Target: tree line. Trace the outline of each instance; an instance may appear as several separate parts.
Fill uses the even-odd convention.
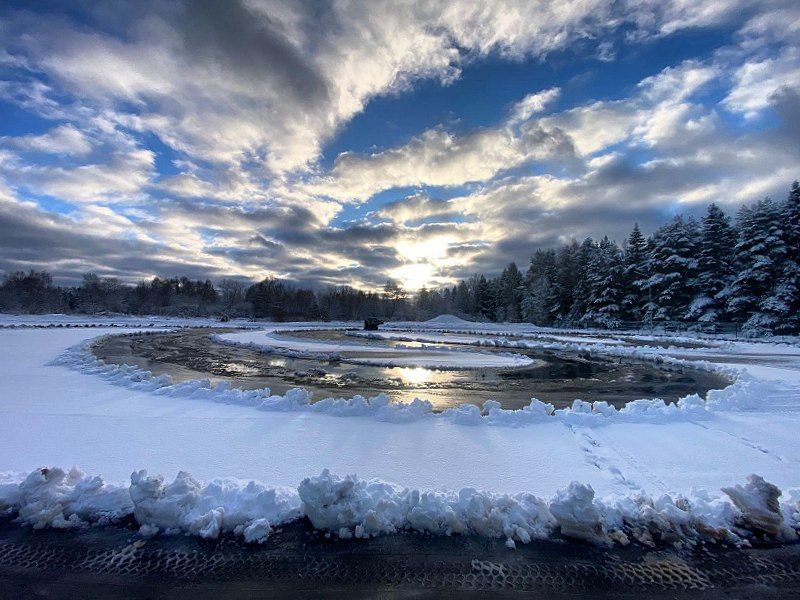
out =
[[[240,317],[275,320],[351,320],[374,316],[388,319],[401,312],[397,298],[374,292],[368,292],[347,286],[331,286],[321,290],[300,287],[271,277],[250,286],[237,279],[224,279],[215,286],[210,280],[192,280],[186,277],[174,278],[155,278],[131,286],[111,277],[99,277],[93,273],[86,273],[78,286],[57,286],[48,272],[31,270],[13,272],[6,275],[0,285],[0,312],[40,314],[45,313],[64,313],[101,314],[118,313],[139,315]],[[400,303],[408,304],[405,297]]]
[[[364,291],[348,286],[331,286],[314,291],[272,277],[248,286],[238,279],[224,279],[215,286],[210,280],[158,277],[132,285],[88,272],[77,286],[57,286],[48,272],[38,271],[8,273],[0,286],[0,311],[34,313],[58,312],[151,314],[173,316],[217,315],[277,320],[355,320],[371,317],[386,319],[426,319],[446,312],[481,320],[530,322],[543,325],[580,325],[613,328],[632,322],[736,323],[753,334],[800,332],[800,186],[794,182],[785,201],[766,199],[741,207],[733,220],[716,204],[709,205],[702,220],[677,215],[646,237],[636,225],[622,246],[607,237],[571,242],[556,248],[535,250],[525,273],[512,262],[497,277],[478,274],[438,290],[422,289],[411,295],[395,281],[388,281],[381,292]]]
[[[581,325],[614,328],[629,322],[677,322],[707,324],[735,323],[752,334],[780,333],[785,334],[800,333],[800,187],[794,182],[786,199],[778,203],[768,198],[740,208],[734,220],[713,202],[700,221],[677,214],[648,237],[636,225],[622,247],[606,236],[535,251],[524,275],[513,262],[498,276],[491,279],[478,274],[447,291],[445,297],[456,311],[496,321],[522,321],[545,325]]]

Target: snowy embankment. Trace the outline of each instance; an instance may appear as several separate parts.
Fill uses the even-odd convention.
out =
[[[442,369],[505,368],[521,367],[532,364],[533,360],[524,355],[509,353],[494,353],[480,352],[464,348],[458,349],[422,345],[413,347],[339,343],[295,338],[291,337],[292,330],[285,327],[280,328],[271,326],[261,330],[229,333],[213,336],[219,341],[229,344],[242,346],[264,352],[300,358],[313,358],[323,360],[339,360],[350,363],[392,367],[421,367]],[[379,356],[352,356],[352,354],[371,354]]]
[[[797,498],[780,506],[780,490],[754,474],[745,484],[726,488],[716,497],[701,492],[674,499],[667,495],[655,498],[644,495],[610,501],[597,501],[592,487],[574,482],[547,500],[528,493],[498,494],[464,488],[458,492],[432,491],[404,488],[382,481],[365,481],[355,476],[339,477],[326,470],[320,475],[302,480],[296,490],[228,479],[203,485],[186,472],[180,472],[172,483],[166,484],[161,476],[151,477],[143,470],[132,473],[129,486],[107,484],[99,477],[55,468],[35,470],[20,482],[0,474],[0,504],[17,512],[19,521],[37,528],[50,527],[65,529],[112,522],[133,516],[142,535],[186,533],[216,540],[222,533],[242,536],[246,542],[265,542],[275,527],[306,516],[316,529],[331,532],[342,538],[363,538],[409,530],[445,535],[464,534],[506,538],[508,546],[561,535],[605,546],[636,541],[651,546],[659,543],[727,542],[742,546],[754,538],[788,542],[797,539],[798,517]]]
[[[798,524],[800,465],[796,432],[800,426],[800,387],[780,369],[767,366],[743,375],[732,387],[710,394],[708,402],[692,396],[673,406],[645,399],[618,411],[604,403],[580,403],[562,412],[536,401],[522,411],[507,411],[490,402],[481,410],[471,405],[434,415],[425,404],[393,406],[383,399],[330,400],[312,404],[301,390],[274,397],[264,390],[248,392],[202,382],[175,384],[136,369],[101,364],[85,350],[89,339],[104,332],[75,329],[0,330],[0,469],[8,469],[0,485],[0,502],[18,513],[21,521],[41,526],[73,526],[133,515],[145,534],[157,531],[182,531],[210,537],[229,531],[262,542],[274,526],[306,514],[316,527],[343,536],[376,534],[411,528],[443,534],[465,532],[524,541],[560,533],[599,543],[719,539],[739,543],[758,535],[789,540]],[[102,478],[40,467],[76,465]],[[181,474],[170,485],[141,471]],[[756,472],[777,489],[757,478],[746,478]],[[339,477],[324,471],[360,476]]]
[[[97,316],[74,314],[44,314],[40,315],[12,314],[0,313],[0,328],[82,328],[150,328],[154,327],[165,328],[208,327],[258,327],[255,323],[245,319],[235,319],[222,323],[217,318],[203,317],[186,317],[142,316],[121,314]]]
[[[550,350],[579,355],[606,357],[646,361],[705,370],[712,370],[727,376],[740,379],[759,372],[769,379],[788,379],[800,383],[800,345],[787,343],[749,342],[727,340],[716,342],[692,337],[668,338],[674,342],[684,345],[647,345],[655,340],[646,336],[626,336],[622,339],[552,335],[542,336],[517,332],[512,336],[501,335],[497,332],[482,333],[478,330],[467,331],[461,330],[416,331],[396,329],[370,332],[353,331],[348,333],[351,337],[407,342],[441,343],[477,347],[507,348],[521,350]],[[773,361],[779,357],[789,363],[789,368],[780,372],[760,369],[758,362]],[[746,367],[734,364],[745,359],[752,359],[753,363]],[[636,345],[638,340],[644,345]]]
[[[469,321],[450,315],[443,315],[424,321],[390,321],[380,327],[385,330],[444,332],[484,334],[489,335],[562,338],[568,337],[584,339],[588,342],[597,338],[668,342],[678,343],[686,341],[692,342],[703,341],[712,345],[723,345],[728,342],[751,339],[754,344],[766,343],[771,345],[780,344],[789,344],[797,346],[800,342],[800,336],[771,336],[764,338],[750,338],[746,336],[727,333],[711,333],[689,330],[682,332],[666,331],[656,324],[653,330],[649,330],[645,323],[638,329],[606,329],[571,327],[564,328],[553,326],[536,325],[522,322],[506,323]]]

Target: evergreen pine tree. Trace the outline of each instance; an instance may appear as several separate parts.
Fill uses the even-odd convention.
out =
[[[476,285],[475,294],[477,313],[480,316],[487,319],[493,319],[495,314],[495,309],[494,294],[492,288],[493,287],[484,275],[480,274],[476,279]]]
[[[575,283],[573,290],[572,299],[568,316],[569,321],[580,321],[584,316],[588,310],[589,296],[590,292],[588,279],[590,267],[596,248],[594,241],[590,238],[586,238],[580,246],[574,258],[573,265],[575,277]]]
[[[459,312],[465,314],[473,314],[472,311],[474,304],[471,293],[466,281],[462,280],[453,288],[452,302],[455,309]]]
[[[725,302],[725,291],[733,276],[733,249],[736,243],[736,232],[730,224],[730,220],[716,204],[711,203],[702,222],[697,265],[697,274],[691,286],[697,291],[686,315],[687,319],[710,323],[717,322],[724,310]]]
[[[507,321],[512,322],[519,321],[520,317],[523,285],[523,277],[515,263],[511,262],[504,270],[496,282],[496,313],[495,317],[497,321]]]
[[[528,290],[523,299],[521,305],[524,321],[540,325],[545,325],[550,323],[550,314],[548,308],[548,302],[551,296],[551,284],[549,279],[544,273],[534,278],[528,286]]]
[[[624,254],[624,295],[622,299],[622,315],[625,320],[640,320],[643,315],[646,298],[645,283],[647,276],[648,245],[646,239],[642,234],[637,223],[634,227],[627,241]]]
[[[546,250],[537,250],[531,258],[531,262],[525,277],[524,291],[522,301],[524,305],[522,311],[524,320],[540,324],[548,324],[552,322],[551,309],[553,302],[553,297],[556,292],[554,284],[556,255],[552,249]]]
[[[573,239],[570,244],[561,247],[556,256],[554,268],[553,283],[550,302],[550,313],[552,321],[566,320],[573,300],[576,277],[574,270],[577,256],[580,247]]]
[[[783,246],[783,261],[777,272],[777,279],[769,295],[762,299],[759,309],[763,312],[771,316],[775,333],[792,334],[800,332],[800,186],[796,180],[792,185],[788,198],[780,207],[780,216],[781,238]],[[772,252],[777,256],[779,251]]]
[[[646,317],[661,321],[666,320],[675,320],[683,318],[692,299],[692,290],[688,283],[693,278],[697,265],[696,252],[698,240],[698,229],[695,220],[685,220],[679,215],[656,231],[651,240],[651,250],[648,262],[648,272],[652,274],[645,283],[645,289],[648,296],[648,302],[645,309]]]
[[[776,324],[777,319],[771,300],[771,293],[786,254],[780,227],[780,212],[774,202],[767,198],[751,206],[740,209],[737,220],[738,228],[738,239],[735,249],[735,263],[738,273],[731,284],[727,299],[727,309],[736,320],[744,323],[745,330],[752,334],[768,333]]]
[[[800,333],[800,183],[796,180],[792,184],[789,196],[784,204],[783,217],[784,221],[783,225],[785,245],[787,250],[786,263],[782,277],[783,284],[787,287],[785,291],[788,296],[788,308],[786,312],[786,322],[779,330],[794,334]]]
[[[624,267],[623,256],[616,244],[605,236],[597,247],[590,262],[587,277],[589,296],[587,311],[583,318],[586,322],[607,327],[617,327],[621,324],[622,308],[622,301],[625,293],[624,286]]]

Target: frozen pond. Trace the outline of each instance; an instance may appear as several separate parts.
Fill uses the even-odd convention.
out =
[[[279,395],[293,387],[304,387],[313,393],[314,399],[329,397],[373,396],[380,392],[386,393],[395,401],[410,401],[416,398],[429,400],[437,411],[467,402],[480,405],[487,399],[497,400],[506,408],[522,408],[534,397],[563,408],[577,398],[589,401],[604,400],[619,407],[632,400],[657,397],[671,402],[693,392],[704,396],[708,390],[724,388],[729,382],[720,375],[685,367],[673,367],[626,359],[589,357],[560,351],[540,350],[513,350],[533,361],[528,366],[509,368],[438,369],[410,366],[390,367],[346,362],[367,355],[371,358],[390,355],[399,343],[406,348],[421,344],[405,341],[354,339],[341,330],[286,331],[281,338],[347,344],[375,347],[369,352],[341,352],[338,360],[287,357],[277,353],[265,354],[255,349],[224,344],[211,338],[212,334],[233,331],[229,329],[198,329],[175,332],[105,338],[93,346],[94,354],[109,362],[134,365],[148,369],[156,375],[169,374],[176,381],[205,378],[215,381],[230,381],[232,385],[246,389],[267,387]],[[464,345],[425,342],[425,346],[464,350]],[[479,352],[503,352],[482,347]]]

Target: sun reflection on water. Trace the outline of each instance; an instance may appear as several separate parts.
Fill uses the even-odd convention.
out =
[[[427,383],[434,379],[434,372],[430,369],[419,367],[405,367],[403,368],[397,368],[396,371],[397,375],[402,379],[404,383],[414,385],[419,385]]]

